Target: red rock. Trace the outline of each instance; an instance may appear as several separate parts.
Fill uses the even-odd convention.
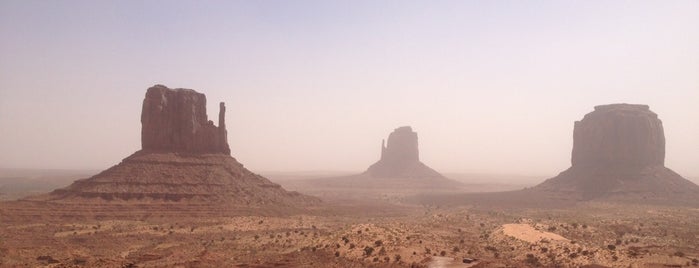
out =
[[[142,128],[142,149],[159,152],[208,153],[218,153],[231,154],[227,141],[227,132],[225,126],[225,103],[220,103],[219,122],[218,128],[208,119],[206,111],[206,96],[191,89],[170,89],[161,85],[156,85],[147,90],[143,105],[141,118]]]

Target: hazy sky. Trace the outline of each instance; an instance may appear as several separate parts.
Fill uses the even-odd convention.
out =
[[[419,135],[421,160],[438,171],[514,173],[552,176],[570,166],[573,124],[597,105],[620,102],[649,104],[664,122],[667,144],[666,165],[685,176],[699,176],[699,1],[219,1],[0,1],[0,167],[105,169],[140,148],[140,112],[145,90],[154,84],[195,89],[208,95],[210,118],[216,120],[218,101],[227,102],[227,123],[232,155],[253,171],[363,170],[379,158],[381,141],[396,127],[410,125]]]

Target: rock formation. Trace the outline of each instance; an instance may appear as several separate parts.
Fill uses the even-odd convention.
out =
[[[595,111],[588,114],[582,120],[575,123],[574,130],[574,143],[572,155],[572,166],[600,167],[630,167],[663,166],[665,155],[665,141],[662,123],[656,114],[646,105],[614,104],[610,105],[596,106]]]
[[[199,153],[220,153],[231,154],[227,141],[227,132],[225,126],[225,104],[220,102],[219,127],[214,126],[213,121],[208,120],[206,109],[206,96],[191,89],[170,89],[161,85],[157,85],[148,89],[143,104],[141,118],[142,127],[141,136],[143,150],[164,152]]]
[[[584,199],[606,198],[619,199],[654,199],[661,200],[695,198],[699,197],[699,187],[664,166],[665,150],[665,141],[662,123],[656,114],[646,105],[612,104],[595,107],[594,111],[584,116],[581,121],[575,122],[574,131],[574,143],[572,152],[571,167],[556,177],[550,179],[533,188],[536,191],[556,192],[577,195]]]
[[[411,127],[405,126],[396,129],[390,134],[387,143],[382,141],[381,152],[381,157],[379,161],[369,167],[365,173],[373,177],[396,178],[430,178],[428,177],[442,178],[442,175],[420,162],[419,157],[418,142],[417,133],[412,131]]]
[[[50,201],[82,202],[86,199],[141,201],[145,202],[162,201],[182,201],[233,206],[290,206],[311,204],[320,201],[315,198],[284,190],[281,186],[247,170],[230,155],[230,150],[226,139],[225,112],[225,105],[220,103],[219,122],[218,128],[206,117],[206,96],[191,89],[170,89],[159,84],[148,89],[144,100],[141,119],[142,125],[142,149],[125,159],[120,163],[90,178],[77,181],[65,188],[56,190],[43,199]]]
[[[382,141],[380,160],[373,164],[363,173],[345,176],[304,180],[295,180],[291,182],[285,182],[286,186],[304,190],[320,196],[327,195],[333,195],[329,198],[335,198],[339,195],[350,193],[354,196],[358,193],[372,198],[379,197],[384,198],[388,195],[400,195],[411,194],[457,192],[463,190],[464,184],[447,178],[436,171],[419,161],[418,139],[417,134],[408,126],[396,128],[389,136],[387,140]]]

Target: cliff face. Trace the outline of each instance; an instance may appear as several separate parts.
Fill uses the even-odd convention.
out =
[[[662,123],[654,112],[650,111],[647,105],[614,104],[595,107],[595,111],[588,114],[580,121],[574,123],[574,143],[572,155],[572,166],[600,167],[632,167],[663,166],[665,155],[665,141]]]
[[[391,134],[390,132],[387,146],[382,143],[381,161],[396,163],[407,163],[419,161],[419,157],[417,133],[412,131],[411,127],[406,126],[395,129]]]
[[[142,149],[150,151],[192,153],[221,153],[230,155],[230,150],[227,140],[227,131],[225,125],[225,104],[220,102],[219,127],[215,126],[213,121],[208,120],[206,109],[206,96],[193,90],[187,89],[170,89],[161,85],[157,85],[148,89],[143,104],[141,117],[142,129]]]
[[[387,142],[382,144],[381,153],[381,159],[377,162],[369,167],[366,173],[373,177],[396,178],[400,177],[409,178],[419,178],[424,177],[426,178],[443,177],[442,175],[420,162],[419,157],[417,134],[408,126],[396,128],[390,135]]]
[[[572,152],[571,167],[557,176],[547,180],[531,189],[537,191],[558,192],[570,196],[578,196],[583,199],[609,198],[650,201],[687,200],[699,198],[699,186],[687,180],[664,166],[665,150],[665,140],[662,122],[655,113],[651,111],[647,105],[613,104],[594,107],[594,111],[585,115],[581,121],[575,122],[574,131],[574,144]]]

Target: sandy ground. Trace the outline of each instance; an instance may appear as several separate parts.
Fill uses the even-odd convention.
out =
[[[515,238],[521,240],[531,243],[535,243],[542,240],[557,241],[569,241],[569,240],[561,236],[554,233],[541,231],[536,229],[528,224],[502,224],[502,230],[504,234]]]

